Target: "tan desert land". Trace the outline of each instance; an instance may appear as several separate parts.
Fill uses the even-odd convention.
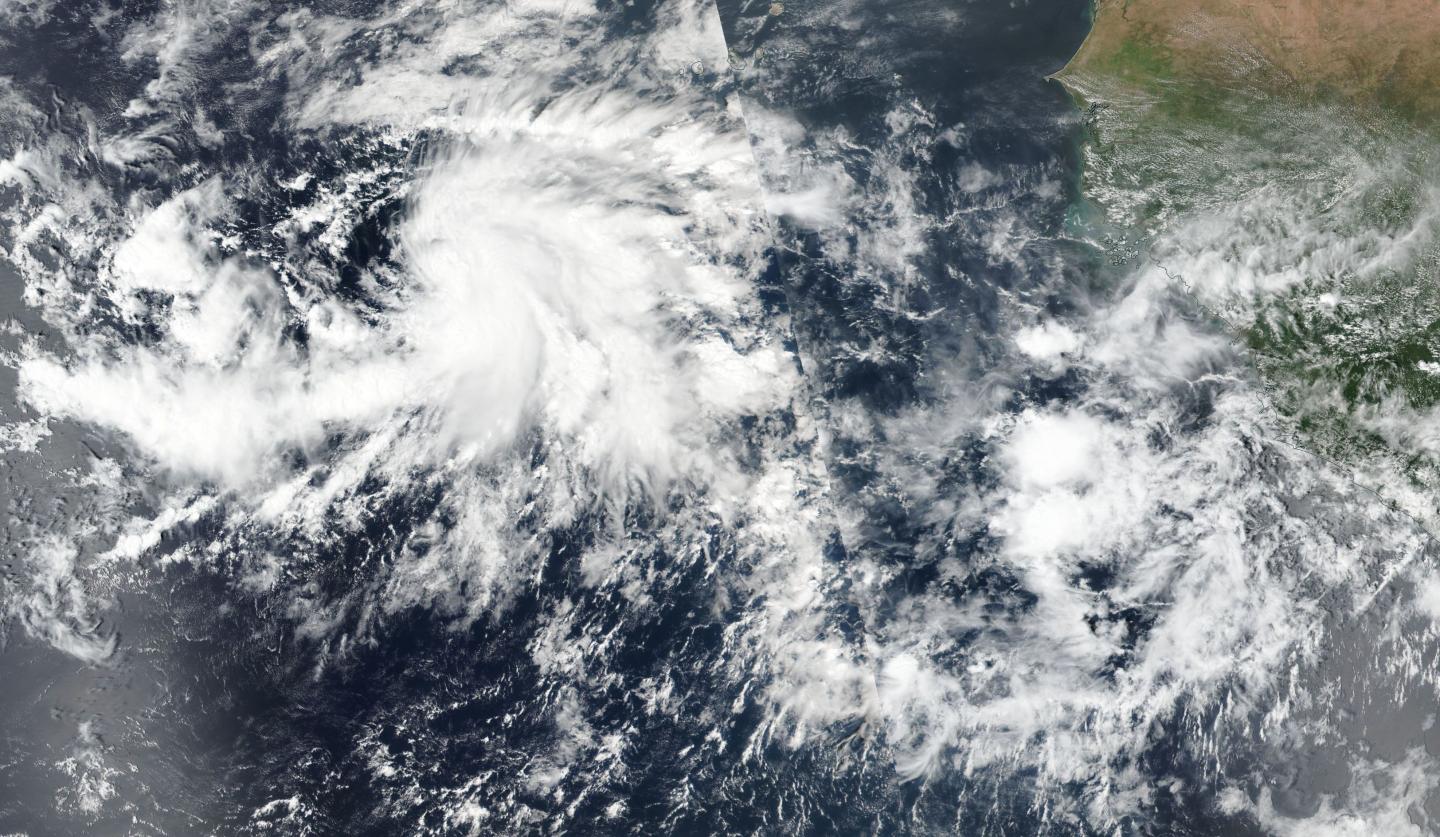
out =
[[[1085,43],[1059,76],[1105,76],[1143,84],[1190,80],[1262,86],[1280,92],[1333,96],[1390,106],[1423,117],[1440,116],[1440,0],[1096,0],[1093,29]]]

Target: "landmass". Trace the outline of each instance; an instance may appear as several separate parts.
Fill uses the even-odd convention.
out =
[[[1095,74],[1151,87],[1190,79],[1231,87],[1247,85],[1285,95],[1334,96],[1362,103],[1376,103],[1425,118],[1440,116],[1440,7],[1432,0],[1096,0],[1092,33],[1059,76],[1063,79]]]
[[[1087,234],[1112,253],[1118,293],[1141,282],[1165,282],[1228,330],[1252,362],[1269,399],[1300,445],[1350,468],[1388,496],[1410,496],[1406,509],[1440,527],[1440,130],[1440,5],[1433,0],[1096,0],[1092,33],[1057,77],[1087,109],[1083,186]]]

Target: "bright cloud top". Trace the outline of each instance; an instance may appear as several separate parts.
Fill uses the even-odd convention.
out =
[[[47,412],[116,428],[165,467],[235,487],[272,473],[279,453],[321,444],[330,432],[364,432],[380,423],[417,421],[437,433],[425,456],[438,462],[453,454],[492,457],[533,427],[573,442],[579,462],[614,488],[660,485],[699,466],[713,419],[763,411],[781,402],[787,363],[780,350],[765,344],[737,347],[728,329],[753,306],[747,281],[759,224],[743,138],[696,123],[679,106],[646,104],[627,92],[588,92],[545,102],[517,95],[472,102],[473,119],[460,118],[416,186],[398,232],[401,278],[375,323],[331,297],[292,301],[267,268],[220,252],[207,229],[227,211],[221,183],[210,181],[149,211],[115,250],[108,272],[116,300],[140,314],[140,291],[171,295],[163,341],[147,348],[119,347],[119,362],[94,351],[70,366],[36,352],[22,365],[23,393]],[[286,336],[285,328],[299,307],[309,338],[304,347]]]

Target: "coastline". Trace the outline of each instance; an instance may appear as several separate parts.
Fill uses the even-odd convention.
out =
[[[1063,66],[1043,78],[1047,80],[1056,81],[1070,90],[1070,85],[1065,81],[1072,73],[1072,69],[1076,63],[1087,51],[1091,47],[1096,32],[1101,6],[1104,0],[1092,0],[1089,4],[1089,28],[1084,39]]]

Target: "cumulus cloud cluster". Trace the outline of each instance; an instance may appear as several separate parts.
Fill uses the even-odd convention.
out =
[[[397,233],[403,281],[378,322],[364,322],[344,306],[322,298],[296,313],[271,270],[243,256],[223,256],[206,227],[226,210],[221,181],[210,180],[148,211],[114,250],[108,272],[117,306],[141,306],[141,291],[166,295],[165,339],[155,346],[129,346],[70,365],[40,354],[22,364],[22,392],[46,412],[117,428],[167,468],[237,488],[276,474],[280,455],[292,448],[311,449],[330,433],[418,419],[433,425],[432,465],[454,454],[494,456],[536,425],[572,443],[580,462],[618,488],[663,486],[703,458],[713,419],[761,412],[784,400],[786,362],[774,345],[734,346],[724,331],[750,305],[746,273],[761,220],[746,203],[754,187],[743,164],[744,139],[715,133],[674,107],[649,105],[619,91],[585,91],[546,101],[522,94],[477,94],[474,120],[458,119],[409,195],[410,208]],[[310,336],[302,348],[285,331],[296,315]]]
[[[40,416],[103,430],[136,455],[165,495],[116,531],[103,561],[138,562],[199,519],[214,526],[166,560],[232,560],[237,595],[288,597],[281,608],[324,665],[388,615],[416,607],[473,621],[495,616],[542,575],[557,533],[591,512],[595,530],[563,557],[579,586],[642,615],[692,570],[711,580],[730,718],[707,703],[699,752],[722,752],[748,706],[761,718],[736,746],[757,762],[772,748],[877,747],[902,782],[1040,777],[1036,795],[1058,827],[1111,827],[1152,801],[1158,783],[1136,770],[1159,729],[1192,722],[1191,754],[1210,765],[1222,743],[1281,733],[1292,718],[1277,696],[1313,666],[1334,619],[1319,590],[1357,613],[1389,579],[1393,556],[1417,551],[1418,531],[1306,452],[1275,442],[1277,421],[1221,330],[1186,313],[1184,290],[1220,307],[1252,294],[1284,292],[1307,270],[1377,271],[1402,236],[1351,238],[1247,223],[1295,197],[1258,193],[1250,204],[1194,216],[1154,252],[1193,280],[1183,289],[1148,262],[1107,289],[1048,286],[1065,303],[1046,307],[997,291],[984,314],[908,306],[988,277],[925,269],[938,233],[972,236],[976,270],[1051,273],[1030,248],[1042,236],[1012,207],[1005,174],[971,163],[950,172],[961,209],[932,218],[923,185],[937,145],[961,140],[918,102],[896,103],[870,149],[845,128],[818,129],[702,77],[728,60],[715,13],[701,2],[665,8],[653,34],[619,45],[605,38],[596,6],[539,1],[497,7],[457,2],[354,19],[296,9],[254,26],[249,59],[272,80],[290,72],[278,120],[299,138],[361,137],[351,171],[212,171],[117,201],[94,170],[67,169],[63,142],[16,151],[0,177],[27,197],[13,253],[67,346],[29,339],[17,353],[21,398]],[[585,701],[614,683],[615,628],[566,595],[524,649],[554,691],[556,742],[523,780],[530,793],[556,793],[587,759],[623,775],[623,739]],[[172,130],[205,55],[258,11],[195,3],[167,10],[163,30],[126,36],[127,61],[154,60],[156,76],[126,111],[131,131],[96,143],[95,166],[164,169],[150,136]],[[86,628],[87,600],[71,581],[82,554],[60,538],[36,546],[32,586],[7,591],[5,606],[51,644],[90,662],[110,656],[114,637]],[[808,236],[855,311],[815,313],[810,345],[794,346],[785,313],[760,299],[771,246],[788,234]],[[882,410],[821,381],[816,366],[914,364],[919,395]],[[376,573],[333,598],[304,575],[308,561],[365,528],[382,529]],[[337,266],[356,228],[376,215],[373,192],[393,201],[381,254],[342,282]],[[484,782],[470,779],[445,791],[446,822],[480,823]],[[688,712],[667,672],[632,685],[650,714]],[[285,209],[263,237],[239,226],[251,200],[281,195]],[[903,358],[877,331],[875,312],[922,335]],[[94,273],[51,271],[36,253],[54,239]],[[1222,803],[1272,824],[1269,798],[1234,792]],[[1325,809],[1337,829],[1368,812],[1395,823],[1395,810],[1358,795],[1361,814]],[[963,354],[935,321],[969,326],[985,363]],[[1404,780],[1408,800],[1433,785],[1418,768],[1371,766]],[[257,822],[300,815],[306,804],[282,798],[255,812]],[[379,526],[387,502],[418,497],[414,519]],[[1053,201],[1056,186],[1040,171],[1026,189]],[[226,140],[197,122],[190,129],[215,148]]]

